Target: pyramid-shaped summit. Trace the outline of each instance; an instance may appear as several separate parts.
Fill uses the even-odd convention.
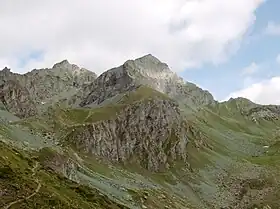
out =
[[[186,105],[197,106],[209,104],[214,102],[213,96],[208,92],[201,89],[194,85],[187,84],[175,73],[170,70],[167,64],[163,63],[153,55],[149,54],[134,60],[129,60],[120,66],[109,70],[100,75],[91,86],[91,92],[85,97],[81,103],[81,107],[92,104],[99,104],[108,99],[124,93],[125,92],[130,91],[142,85],[147,86],[162,93],[166,94],[172,98],[182,100]],[[194,101],[194,97],[198,99]],[[190,94],[191,92],[195,94]]]
[[[147,76],[150,77],[156,77],[154,78],[160,77],[164,77],[169,76],[173,77],[175,75],[174,74],[169,68],[167,64],[162,62],[157,58],[151,54],[147,54],[147,55],[141,57],[134,60],[129,60],[124,63],[124,67],[127,67],[128,71],[130,67],[131,68],[134,68],[129,70],[135,71],[136,70],[142,74]]]
[[[136,59],[135,61],[150,62],[158,63],[162,63],[158,58],[151,54],[146,54],[148,55],[145,55]]]

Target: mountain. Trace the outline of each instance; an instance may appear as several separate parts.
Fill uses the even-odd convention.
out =
[[[100,104],[107,99],[111,99],[116,96],[121,97],[122,94],[133,90],[139,86],[144,85],[167,95],[171,98],[179,101],[193,108],[214,103],[214,98],[210,93],[199,88],[195,85],[191,83],[185,83],[182,78],[179,77],[169,69],[168,65],[159,61],[159,60],[150,54],[134,60],[129,60],[121,66],[105,72],[97,78],[91,87],[91,92],[81,101],[80,106],[84,106],[94,104]]]
[[[4,208],[81,208],[190,209],[218,209],[225,208],[243,209],[256,208],[263,209],[280,208],[280,167],[280,141],[280,106],[256,104],[246,98],[234,98],[222,103],[215,101],[212,95],[194,84],[185,81],[169,69],[169,66],[150,54],[134,60],[129,60],[119,67],[113,68],[98,76],[92,72],[72,64],[65,60],[47,69],[34,70],[22,75],[13,73],[7,68],[0,71],[1,83],[0,136],[1,155],[0,162],[0,206]]]
[[[97,77],[95,73],[85,69],[69,63],[67,60],[61,62],[56,64],[50,69],[42,69],[38,70],[36,69],[23,75],[10,72],[10,69],[4,68],[0,73],[0,79],[1,83],[0,90],[2,106],[9,111],[14,113],[21,118],[33,116],[40,113],[53,104],[65,98],[67,98],[73,95],[85,85],[94,81]]]

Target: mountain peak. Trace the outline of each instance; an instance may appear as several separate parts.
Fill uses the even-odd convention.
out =
[[[139,73],[143,76],[154,78],[166,78],[173,77],[174,73],[169,69],[168,65],[162,62],[157,58],[151,54],[148,54],[144,56],[133,60],[129,60],[124,63],[123,67],[127,70],[135,73],[135,72]]]
[[[6,66],[3,70],[3,71],[8,72],[10,72],[11,69],[7,67]]]
[[[100,75],[91,87],[90,93],[83,98],[80,104],[82,106],[93,104],[100,104],[106,100],[115,96],[131,90],[140,85],[144,85],[169,96],[174,99],[179,100],[183,103],[192,106],[201,106],[213,103],[214,99],[210,93],[201,89],[195,85],[190,83],[185,83],[183,79],[179,77],[176,73],[171,71],[167,64],[163,63],[151,54],[148,54],[134,60],[128,60],[121,66],[108,70]]]
[[[135,61],[149,62],[158,63],[162,63],[159,59],[151,54],[146,54],[148,55],[145,55],[141,57],[136,59]]]
[[[62,61],[55,64],[54,64],[53,68],[58,68],[65,67],[71,65],[67,59],[63,60]]]

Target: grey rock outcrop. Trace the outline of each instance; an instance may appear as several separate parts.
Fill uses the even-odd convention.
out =
[[[280,106],[274,105],[259,105],[258,107],[252,108],[246,112],[246,115],[250,117],[253,121],[257,121],[261,119],[268,120],[268,121],[279,120],[280,118]]]
[[[74,128],[69,136],[66,140],[77,148],[78,150],[105,158],[112,161],[126,163],[128,162],[135,163],[153,171],[159,171],[170,167],[176,159],[186,160],[186,146],[188,141],[186,133],[186,124],[181,117],[178,105],[170,100],[150,99],[146,101],[136,102],[124,108],[123,110],[110,120],[102,120],[89,124]]]
[[[96,74],[92,72],[82,68],[80,69],[77,65],[71,64],[66,60],[63,61],[56,64],[50,69],[44,69],[34,70],[24,75],[22,81],[29,90],[30,88],[30,92],[34,100],[39,104],[43,102],[45,103],[50,102],[58,101],[64,98],[70,97],[74,94],[81,88],[85,85],[92,82],[97,78]]]
[[[20,118],[33,116],[37,114],[37,110],[36,106],[33,101],[30,97],[30,95],[26,87],[20,85],[18,81],[16,80],[6,80],[8,81],[3,81],[1,85],[0,86],[0,99],[6,110],[13,113]]]
[[[79,182],[77,175],[78,166],[74,160],[72,159],[66,154],[57,150],[52,150],[51,148],[47,148],[45,147],[39,151],[39,159],[42,164],[45,168],[50,169],[74,181]]]

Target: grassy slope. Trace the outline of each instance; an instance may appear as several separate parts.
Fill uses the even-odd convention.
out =
[[[280,170],[272,166],[275,160],[279,160],[276,150],[277,145],[270,147],[275,152],[267,151],[263,145],[270,145],[276,143],[279,139],[279,135],[277,128],[280,124],[278,121],[270,121],[262,120],[258,125],[245,118],[241,114],[235,103],[232,100],[231,103],[223,104],[211,110],[204,110],[197,114],[196,125],[206,135],[205,140],[212,149],[200,152],[190,150],[189,152],[191,157],[190,161],[193,166],[206,164],[208,169],[200,167],[199,173],[202,174],[197,178],[205,181],[206,185],[201,188],[204,198],[207,199],[205,196],[213,197],[219,195],[219,200],[224,202],[224,204],[230,202],[230,197],[219,188],[206,194],[207,186],[215,184],[227,184],[226,178],[234,179],[234,181],[241,180],[250,185],[245,187],[246,192],[240,197],[234,200],[242,205],[246,197],[249,203],[245,206],[239,208],[262,207],[267,204],[274,208],[279,208],[280,206],[278,199],[280,191],[279,182],[279,178],[275,178]],[[224,175],[227,177],[222,179],[223,182],[217,182],[218,178],[214,175]],[[258,185],[259,181],[267,182],[257,188],[253,185]],[[262,198],[258,197],[256,193],[262,193]],[[272,185],[270,179],[275,179]],[[259,174],[258,178],[253,176]],[[260,160],[263,163],[260,167]],[[272,156],[267,156],[270,152]],[[226,169],[226,172],[221,171]]]
[[[126,168],[121,166],[116,165],[112,168],[109,168],[106,163],[85,155],[82,153],[78,153],[79,157],[81,157],[83,161],[79,174],[82,181],[86,184],[99,189],[105,193],[112,194],[111,199],[117,198],[119,202],[123,202],[135,208],[141,208],[141,205],[144,204],[152,208],[163,208],[167,206],[175,208],[184,208],[188,204],[180,198],[172,197],[168,193],[163,187],[154,188],[154,183],[143,176],[136,173],[125,171]],[[137,91],[125,94],[118,102],[118,104],[110,105],[110,104],[100,108],[88,109],[63,109],[59,108],[55,109],[50,120],[45,117],[41,118],[31,118],[12,123],[14,125],[19,125],[33,130],[37,133],[44,132],[50,132],[57,131],[57,136],[62,137],[66,130],[69,130],[76,126],[101,120],[105,120],[116,116],[117,113],[127,106],[140,101],[144,102],[154,98],[169,99],[167,96],[142,85]],[[70,150],[71,157],[75,158],[76,152]],[[151,178],[154,176],[148,172],[144,174]],[[127,191],[123,191],[122,187],[127,188]],[[159,196],[165,194],[163,199]],[[149,194],[147,198],[146,192]]]
[[[34,178],[38,179],[42,186],[38,193],[28,200],[22,202],[14,205],[10,208],[97,208],[95,209],[103,208],[105,209],[110,208],[114,209],[121,208],[125,208],[125,207],[117,204],[110,200],[106,196],[99,194],[98,191],[86,186],[79,185],[67,179],[56,174],[50,170],[46,170],[39,166],[34,176],[32,176],[32,168],[36,162],[36,159],[32,159],[28,153],[24,152],[19,152],[0,142],[1,155],[0,162],[0,188],[1,193],[0,208],[15,200],[25,197],[33,193],[37,186],[37,184]]]
[[[279,172],[278,164],[280,160],[277,126],[278,128],[280,123],[262,120],[258,125],[247,119],[240,112],[240,107],[255,106],[248,101],[242,100],[231,100],[230,102],[224,103],[212,108],[202,110],[191,117],[187,116],[187,123],[189,143],[187,147],[190,166],[177,162],[175,167],[164,173],[155,174],[133,166],[117,168],[118,166],[111,168],[89,157],[79,153],[86,167],[94,173],[98,173],[111,179],[123,179],[117,184],[121,185],[129,179],[133,179],[134,183],[124,185],[134,197],[136,202],[142,200],[145,190],[136,183],[149,185],[156,184],[160,192],[154,192],[154,189],[148,189],[150,194],[156,193],[149,198],[151,208],[160,208],[168,205],[173,198],[160,199],[156,196],[165,193],[176,196],[176,201],[170,205],[177,203],[179,208],[183,208],[190,202],[189,208],[216,208],[231,204],[232,198],[232,192],[231,187],[238,183],[227,182],[228,178],[238,182],[240,179],[246,182],[246,192],[232,201],[241,204],[240,208],[249,208],[255,206],[263,206],[267,204],[274,208],[280,208],[278,201],[279,197],[278,193],[279,189],[277,176]],[[66,129],[84,124],[115,117],[124,107],[140,100],[144,101],[154,97],[168,99],[165,95],[143,86],[136,91],[125,94],[116,104],[92,109],[57,109],[52,116],[55,123],[55,130],[45,118],[33,120],[30,119],[16,123],[42,131],[54,131],[59,132],[58,136],[64,133]],[[261,199],[252,193],[247,207],[241,205],[248,194],[258,191],[265,191]],[[50,174],[43,170],[42,178],[47,180]],[[263,175],[257,179],[253,176],[254,172]],[[221,187],[222,183],[230,185],[226,190]],[[272,145],[267,151],[263,146],[265,145]],[[144,183],[143,177],[152,182]],[[58,179],[50,185],[58,183],[62,180]],[[253,171],[251,178],[246,175]],[[255,172],[255,169],[260,167],[261,171]],[[66,199],[75,193],[70,192]],[[75,201],[83,201],[88,202],[83,198]],[[222,176],[221,181],[216,176]],[[66,183],[66,190],[70,189]],[[89,178],[96,178],[95,175]]]

